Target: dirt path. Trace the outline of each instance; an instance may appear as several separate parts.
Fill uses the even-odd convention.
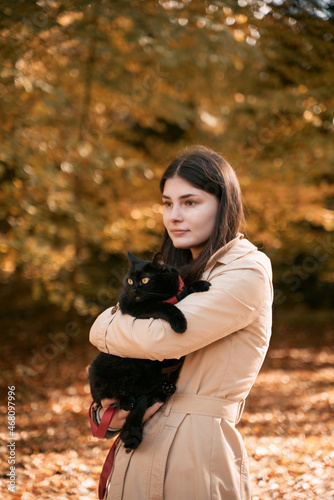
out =
[[[91,437],[86,414],[90,403],[89,387],[87,383],[87,366],[96,353],[94,349],[77,341],[74,345],[59,349],[54,358],[43,364],[36,355],[43,353],[43,343],[33,351],[29,348],[15,352],[14,345],[8,345],[2,360],[1,381],[6,388],[8,384],[15,386],[16,407],[15,476],[16,492],[8,492],[10,467],[8,463],[10,448],[6,446],[10,438],[7,426],[7,391],[2,391],[1,404],[1,471],[0,488],[1,498],[31,500],[37,498],[61,500],[71,498],[78,500],[96,499],[96,491],[100,469],[111,443]],[[302,345],[307,342],[294,342],[292,347],[288,335],[274,339],[263,368],[248,398],[242,420],[238,427],[244,438],[249,455],[253,500],[281,499],[294,500],[313,499],[330,500],[334,499],[334,417],[333,413],[334,399],[333,379],[334,373],[333,332],[327,329],[320,345]],[[25,338],[23,334],[19,345],[24,346]],[[32,356],[36,356],[35,365],[30,363]]]

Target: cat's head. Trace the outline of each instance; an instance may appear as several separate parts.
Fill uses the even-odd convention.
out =
[[[165,300],[177,294],[179,286],[179,274],[176,269],[166,264],[165,258],[160,252],[155,255],[152,261],[147,261],[139,259],[128,251],[128,257],[131,263],[131,266],[125,280],[125,290],[129,297],[137,303],[147,301],[156,302]]]

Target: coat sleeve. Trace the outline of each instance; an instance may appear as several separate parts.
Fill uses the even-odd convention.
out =
[[[227,266],[210,280],[211,284],[209,291],[189,295],[176,305],[183,312],[187,320],[187,329],[185,333],[178,334],[173,331],[168,322],[158,319],[137,319],[129,315],[123,315],[118,308],[115,313],[111,313],[112,309],[108,309],[98,316],[91,328],[90,335],[90,342],[102,351],[123,357],[140,358],[158,360],[178,358],[200,349],[220,339],[245,327],[254,321],[266,301],[270,301],[271,287],[270,281],[264,268],[256,262],[245,258],[234,262],[232,266]]]

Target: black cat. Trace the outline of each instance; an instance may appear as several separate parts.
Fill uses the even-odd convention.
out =
[[[124,358],[109,354],[100,353],[90,366],[89,375],[91,391],[94,401],[100,405],[103,398],[115,399],[117,403],[115,407],[130,411],[125,423],[120,433],[120,437],[128,450],[136,449],[142,440],[143,434],[143,425],[142,420],[147,408],[157,401],[164,402],[176,391],[176,384],[184,359],[168,359],[161,361],[155,361],[144,359]],[[170,302],[163,302],[174,297],[174,303],[195,292],[203,292],[209,289],[210,283],[206,281],[198,281],[180,291],[180,283],[183,285],[177,270],[165,263],[165,259],[161,253],[156,254],[152,262],[138,259],[129,252],[128,256],[132,265],[125,279],[123,292],[120,297],[119,306],[123,314],[129,314],[137,318],[160,318],[168,321],[175,332],[182,333],[187,329],[186,319],[181,311]]]

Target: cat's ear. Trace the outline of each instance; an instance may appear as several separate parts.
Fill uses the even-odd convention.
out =
[[[166,266],[165,258],[164,258],[163,254],[159,252],[154,257],[153,262],[152,260],[152,265],[159,268],[162,268],[162,270],[165,270]]]
[[[139,259],[134,255],[130,252],[127,253],[129,254],[127,254],[130,261],[133,266],[135,263],[140,261],[140,259]]]

